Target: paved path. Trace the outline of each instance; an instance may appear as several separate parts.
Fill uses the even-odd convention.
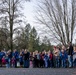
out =
[[[6,68],[0,68],[0,75],[76,75],[76,68],[66,69],[68,68],[63,69],[63,68],[56,69],[58,68],[8,68],[10,69]]]

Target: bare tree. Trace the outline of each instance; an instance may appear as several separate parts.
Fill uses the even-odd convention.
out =
[[[10,47],[12,51],[13,49],[13,36],[14,30],[19,29],[17,28],[14,29],[14,26],[18,26],[19,23],[23,21],[18,17],[22,17],[21,9],[22,7],[21,8],[21,3],[24,1],[30,1],[28,0],[0,0],[0,18],[2,22],[2,18],[5,18],[5,16],[7,20],[7,24],[10,34]],[[2,23],[1,25],[3,25]]]
[[[0,28],[0,49],[9,48],[8,40],[9,36],[9,31],[8,30],[4,28]]]
[[[48,30],[51,32],[47,32],[51,34],[51,36],[53,36],[54,41],[55,39],[65,45],[70,41],[72,42],[73,41],[74,33],[76,25],[76,0],[39,0],[37,7],[37,9],[36,16],[35,16],[38,23],[46,26],[47,28],[46,32]]]

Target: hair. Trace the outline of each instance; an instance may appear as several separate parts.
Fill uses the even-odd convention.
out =
[[[74,48],[75,51],[76,49],[76,45],[75,44],[73,48]]]
[[[70,44],[72,44],[72,42],[67,42]]]
[[[63,49],[67,48],[63,45],[62,48]]]

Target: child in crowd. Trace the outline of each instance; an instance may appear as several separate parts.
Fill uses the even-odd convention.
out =
[[[44,57],[45,53],[43,52],[41,52],[40,55],[40,67],[43,68],[45,66],[44,61]]]
[[[34,54],[30,52],[30,68],[33,68],[33,57],[32,54]]]
[[[5,58],[6,62],[6,68],[9,68],[9,60],[8,55],[7,53]]]
[[[2,66],[5,66],[6,62],[5,56],[3,56],[2,61]]]
[[[53,67],[53,56],[52,51],[50,51],[48,52],[49,60],[49,67]]]
[[[40,68],[40,55],[38,51],[36,49],[35,53],[36,52],[37,61],[36,59],[37,63],[36,62],[38,68],[39,66]]]
[[[44,59],[46,69],[48,66],[48,61],[49,59],[48,54],[49,53],[45,52]]]
[[[65,68],[67,67],[66,61],[67,63],[68,55],[66,52],[65,46],[62,46],[62,49],[60,53],[61,65],[64,69]]]
[[[20,67],[24,66],[23,65],[23,56],[21,52],[19,56]]]
[[[60,62],[59,63],[60,58],[59,53],[60,55],[60,51],[59,48],[55,47],[57,48],[54,48],[53,55],[54,53],[54,67],[59,68]]]
[[[12,66],[14,69],[15,67],[15,60],[16,62],[14,55],[11,60]]]

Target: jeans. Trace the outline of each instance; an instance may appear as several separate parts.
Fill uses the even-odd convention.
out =
[[[8,60],[9,64],[9,67],[11,67],[11,59]]]
[[[62,59],[64,60],[61,60],[61,66],[64,68],[66,68],[66,60]]]
[[[48,66],[48,61],[46,60],[44,60],[45,64],[46,69]]]
[[[59,57],[55,57],[55,67],[58,68],[59,68],[60,62],[59,61]]]
[[[15,60],[15,68],[17,68],[17,60]]]
[[[29,60],[24,60],[24,68],[29,68]]]
[[[15,68],[15,64],[13,62],[12,64],[12,68]]]
[[[10,67],[8,62],[6,65],[6,68],[9,68]]]
[[[72,57],[73,56],[69,55],[68,56],[69,67],[72,67],[73,63]]]
[[[73,62],[73,67],[76,67],[76,58]]]
[[[50,64],[50,67],[53,67],[53,60],[49,60]]]

